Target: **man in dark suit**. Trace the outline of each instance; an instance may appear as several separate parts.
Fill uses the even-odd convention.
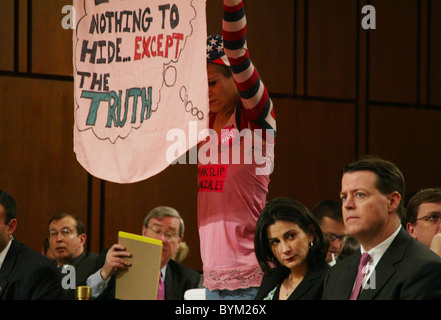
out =
[[[49,299],[60,299],[63,293],[56,268],[46,257],[15,240],[12,236],[17,227],[16,208],[16,204],[14,198],[6,192],[0,190],[0,300],[26,300]]]
[[[176,253],[180,244],[183,240],[184,234],[184,222],[177,211],[171,207],[161,206],[151,210],[144,220],[142,231],[142,235],[148,237],[161,240],[163,241],[161,265],[161,275],[165,287],[164,300],[183,300],[185,291],[199,287],[200,279],[199,273],[171,259]],[[113,299],[115,296],[115,273],[117,269],[126,270],[130,266],[130,262],[123,258],[131,256],[122,245],[114,244],[110,249],[100,255],[98,259],[98,265],[103,266],[97,272],[88,278],[87,284],[92,287],[92,296],[101,299]]]
[[[341,197],[343,209],[343,219],[348,232],[360,242],[361,252],[348,257],[332,267],[325,280],[323,298],[330,299],[441,299],[441,259],[435,254],[412,238],[401,226],[401,216],[404,210],[401,199],[404,192],[404,178],[400,170],[391,162],[372,157],[365,157],[346,166],[342,171]],[[360,282],[361,293],[354,292],[357,288],[356,282],[357,272],[364,276]],[[367,265],[359,270],[359,264],[361,260],[361,253],[366,256]]]
[[[76,287],[86,285],[86,281],[89,276],[96,271],[96,264],[97,254],[86,252],[84,247],[87,239],[84,223],[75,215],[67,213],[58,213],[49,220],[48,227],[49,250],[51,251],[63,278],[62,285],[65,291],[67,299],[75,299],[75,291]],[[72,275],[76,276],[73,279]],[[67,268],[70,266],[74,268]]]

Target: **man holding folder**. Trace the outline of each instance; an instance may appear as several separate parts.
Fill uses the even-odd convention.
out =
[[[184,222],[176,210],[170,207],[161,206],[151,210],[144,220],[142,228],[142,235],[151,238],[163,241],[161,261],[161,276],[158,293],[158,300],[162,299],[169,300],[183,300],[185,291],[195,288],[198,288],[200,280],[200,274],[192,269],[186,267],[171,259],[175,254],[184,236]],[[115,299],[115,274],[117,269],[126,270],[130,267],[131,262],[125,259],[131,257],[131,253],[127,251],[125,247],[119,244],[114,244],[104,256],[102,253],[98,259],[98,264],[102,266],[97,272],[88,278],[87,283],[92,289],[92,298],[105,299]],[[161,289],[161,279],[164,285],[164,293]]]

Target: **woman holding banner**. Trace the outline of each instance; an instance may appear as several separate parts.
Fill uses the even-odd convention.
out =
[[[209,89],[210,112],[209,123],[211,131],[208,141],[201,143],[199,153],[198,176],[199,189],[198,198],[198,219],[206,294],[206,299],[254,299],[263,275],[254,253],[254,236],[257,219],[265,205],[269,181],[274,156],[273,149],[276,125],[272,102],[256,70],[250,60],[246,44],[246,20],[243,0],[223,0],[223,36],[213,35],[207,38],[207,70]],[[206,158],[201,158],[201,152],[205,154]]]

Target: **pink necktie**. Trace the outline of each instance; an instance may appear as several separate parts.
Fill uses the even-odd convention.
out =
[[[164,297],[164,293],[165,289],[164,286],[164,282],[163,282],[161,274],[160,273],[159,280],[159,284],[158,289],[157,300],[162,300],[166,299]]]
[[[372,258],[370,256],[366,251],[361,257],[357,275],[353,291],[350,297],[350,300],[357,300],[359,295],[361,291],[363,279],[365,277],[366,273],[366,266]]]

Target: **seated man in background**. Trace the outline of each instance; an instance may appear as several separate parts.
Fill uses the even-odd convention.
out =
[[[441,256],[441,189],[437,188],[430,188],[421,190],[411,197],[408,203],[406,213],[406,227],[411,236],[440,256]]]
[[[84,224],[77,216],[66,213],[59,213],[52,217],[48,224],[48,229],[49,249],[57,263],[58,268],[62,279],[62,285],[65,291],[67,299],[75,299],[75,288],[78,286],[86,285],[86,280],[92,273],[96,271],[96,260],[98,256],[96,253],[88,253],[84,250],[87,237]],[[72,266],[72,268],[67,267]]]
[[[332,266],[340,259],[344,258],[341,254],[347,238],[347,232],[343,222],[341,201],[331,200],[324,200],[317,204],[313,209],[312,213],[318,220],[323,233],[327,239],[329,244],[326,260],[327,263]]]
[[[5,192],[0,190],[0,300],[35,300],[43,299],[52,300],[62,298],[63,292],[55,266],[49,259],[16,240],[12,236],[17,227],[17,209],[15,200],[12,196]]]
[[[155,208],[149,212],[145,219],[142,228],[142,236],[163,240],[161,264],[161,278],[164,284],[165,291],[163,295],[158,292],[158,300],[183,300],[185,291],[199,287],[200,279],[200,274],[192,269],[186,267],[172,259],[184,237],[184,222],[178,212],[174,208],[163,206]],[[100,255],[101,265],[103,267],[87,279],[87,283],[92,289],[92,297],[103,299],[115,299],[115,274],[117,269],[127,270],[131,263],[124,258],[132,256],[122,245],[114,244],[111,248],[104,253]]]

